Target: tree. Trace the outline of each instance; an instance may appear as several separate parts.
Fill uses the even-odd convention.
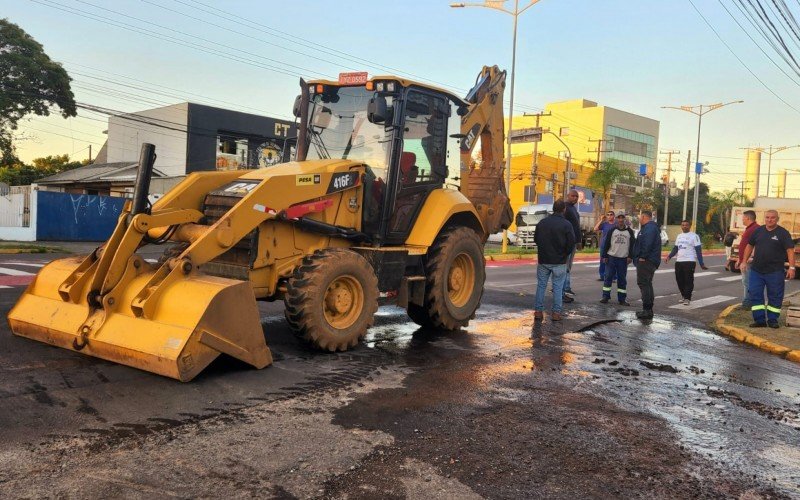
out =
[[[88,160],[80,161],[70,161],[68,154],[64,154],[33,159],[32,165],[19,163],[9,166],[4,166],[0,167],[0,181],[9,185],[27,185],[40,179],[66,170],[70,170],[88,164]]]
[[[706,223],[710,224],[715,214],[719,217],[719,233],[724,234],[728,230],[732,208],[737,205],[737,199],[740,198],[736,190],[732,190],[725,192],[712,193],[709,198],[709,207],[705,219]]]
[[[632,203],[634,210],[638,211],[647,210],[656,211],[660,205],[659,201],[663,199],[662,198],[659,193],[660,189],[647,188],[637,192],[632,199]]]
[[[48,116],[53,106],[58,107],[63,118],[76,116],[76,104],[70,86],[71,79],[64,68],[58,63],[51,60],[39,43],[18,26],[5,19],[0,19],[0,166],[9,166],[20,163],[14,152],[12,132],[17,129],[19,120],[28,115]]]
[[[588,183],[595,191],[599,191],[601,196],[602,208],[601,212],[605,213],[611,189],[619,182],[628,182],[635,183],[636,179],[636,175],[630,170],[620,165],[616,159],[611,158],[603,161],[598,166],[590,175],[588,179]]]

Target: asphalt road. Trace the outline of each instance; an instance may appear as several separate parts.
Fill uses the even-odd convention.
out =
[[[481,498],[628,496],[666,497],[799,496],[800,482],[800,366],[712,333],[705,327],[724,306],[738,301],[742,286],[722,269],[721,257],[709,257],[710,273],[697,278],[693,307],[678,306],[674,277],[664,265],[656,278],[656,320],[644,323],[633,318],[635,308],[599,304],[600,290],[595,263],[576,264],[573,280],[577,301],[567,306],[567,321],[533,323],[534,266],[490,265],[482,308],[467,331],[444,333],[418,329],[398,308],[382,307],[365,343],[352,351],[331,355],[308,350],[289,333],[278,303],[260,305],[265,334],[275,357],[274,365],[259,371],[223,357],[188,385],[12,335],[4,324],[0,332],[0,496],[171,497]],[[6,313],[38,267],[51,256],[0,256],[0,309]],[[629,301],[639,298],[632,270]]]

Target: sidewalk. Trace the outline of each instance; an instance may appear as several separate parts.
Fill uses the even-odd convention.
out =
[[[785,298],[780,319],[781,327],[777,329],[767,328],[750,328],[749,325],[752,321],[752,316],[750,311],[742,309],[740,304],[730,306],[721,313],[715,322],[715,327],[718,332],[731,337],[737,340],[754,346],[762,350],[781,356],[788,360],[800,363],[800,328],[787,327],[785,323],[788,305],[800,306],[800,292]]]

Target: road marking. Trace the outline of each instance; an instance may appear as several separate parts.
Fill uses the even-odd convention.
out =
[[[150,258],[152,259],[144,259],[146,262],[151,263],[158,263],[158,259],[154,259]]]
[[[598,264],[588,264],[590,265],[585,265],[586,268],[598,268],[601,266]]]
[[[520,287],[527,286],[531,286],[537,284],[534,282],[526,282],[524,283],[512,283],[493,285],[487,285],[487,287],[498,288]]]
[[[41,263],[19,262],[3,262],[3,264],[9,265],[13,265],[24,266],[42,268],[45,264],[46,263]]]
[[[7,289],[12,288],[11,286],[1,285],[0,284],[0,289]]]
[[[0,274],[2,274],[10,276],[31,276],[34,274],[29,272],[9,268],[1,267],[0,268]]]
[[[741,277],[740,275],[736,275],[734,276],[730,276],[726,277],[716,278],[717,281],[733,282],[734,281],[741,281]]]
[[[714,296],[696,300],[692,300],[690,305],[686,306],[679,304],[674,305],[669,308],[676,309],[681,309],[690,310],[703,307],[720,303],[732,300],[738,300],[737,297],[718,295]]]
[[[696,273],[695,272],[694,277],[700,277],[712,275],[719,274],[719,272],[711,271],[707,271],[705,272]]]
[[[655,271],[655,274],[660,274],[674,272],[674,270],[672,269],[660,269]]]

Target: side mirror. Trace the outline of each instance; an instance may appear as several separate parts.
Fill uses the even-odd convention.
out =
[[[293,109],[293,113],[296,118],[300,118],[301,114],[301,110],[302,96],[298,95],[295,100],[294,102]]]
[[[371,98],[368,104],[368,120],[372,123],[382,123],[386,121],[388,113],[388,107],[386,99],[384,96],[376,96]]]

